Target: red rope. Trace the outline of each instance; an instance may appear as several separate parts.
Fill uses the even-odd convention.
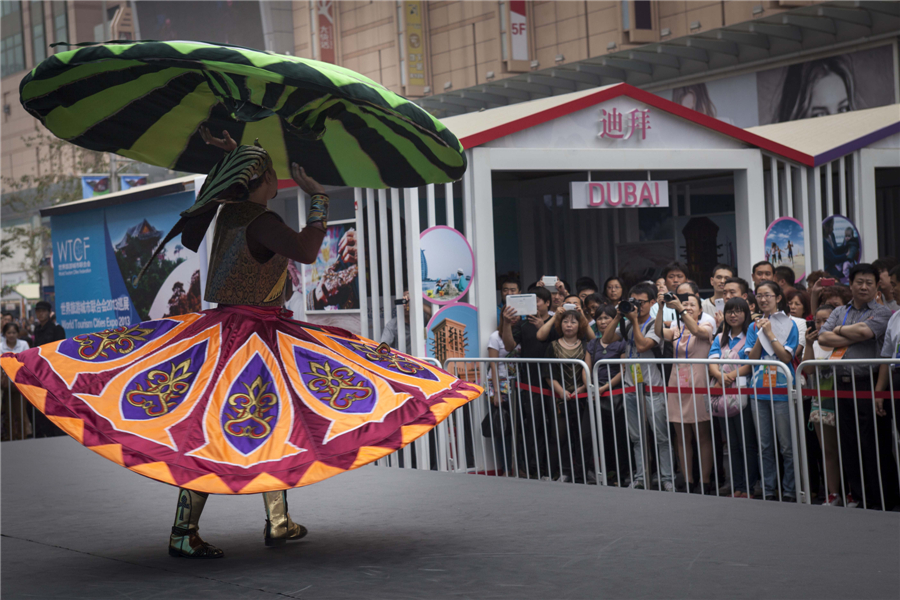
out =
[[[734,395],[748,395],[752,398],[758,394],[766,397],[770,395],[787,395],[789,389],[784,387],[762,388],[747,387],[737,388],[718,388],[692,387],[648,386],[644,389],[649,393],[687,394]],[[822,391],[815,389],[802,388],[801,392],[804,397],[819,397],[820,392],[822,398],[856,399],[870,399],[874,398],[891,399],[892,395],[889,391],[875,392],[860,390],[855,393],[851,391],[836,391],[832,390]],[[555,397],[560,396],[549,389],[533,386],[519,382],[518,388],[524,391]],[[601,393],[602,398],[636,392],[636,386],[625,387]],[[578,398],[587,398],[589,394],[585,392],[577,395]],[[894,392],[895,398],[900,399],[900,392]]]

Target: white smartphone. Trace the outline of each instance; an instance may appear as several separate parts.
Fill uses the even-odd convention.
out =
[[[536,294],[520,294],[516,295],[509,295],[506,299],[506,305],[514,309],[519,316],[524,316],[537,315],[536,298]]]
[[[563,310],[568,312],[569,311],[574,311],[578,308],[575,304],[565,303],[567,304],[563,304]]]
[[[543,276],[542,281],[545,287],[551,288],[555,287],[559,277],[553,276]]]
[[[725,300],[720,298],[721,299],[715,299],[714,303],[716,312],[724,313],[725,304]]]

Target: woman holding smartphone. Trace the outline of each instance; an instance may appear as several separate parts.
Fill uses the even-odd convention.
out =
[[[769,392],[774,388],[784,388],[789,384],[781,369],[773,367],[756,367],[750,387],[756,388],[750,398],[759,435],[762,460],[765,500],[776,500],[782,492],[781,499],[788,502],[796,501],[796,497],[790,422],[790,407],[787,395]],[[797,326],[784,311],[782,288],[775,282],[765,281],[757,287],[756,299],[763,316],[749,327],[745,346],[741,351],[741,357],[753,360],[778,360],[786,365],[793,379],[795,372],[792,362],[794,353],[799,343],[799,332]],[[781,491],[777,489],[778,477],[778,463],[775,452],[776,437],[784,466],[784,477]]]
[[[707,407],[707,384],[706,367],[701,364],[689,365],[677,363],[672,370],[668,383],[669,387],[679,387],[681,392],[668,392],[668,420],[675,424],[675,441],[681,467],[689,493],[716,494],[716,488],[709,483],[713,462],[713,450],[710,425],[710,417]],[[660,307],[656,316],[655,331],[658,336],[674,343],[674,358],[708,358],[716,325],[714,318],[702,312],[700,297],[695,294],[679,295],[685,300],[677,299],[666,303],[665,294],[659,293],[658,300]],[[694,440],[697,440],[701,473],[701,484],[694,487],[693,466]],[[672,322],[669,328],[663,329],[663,306],[674,309],[679,318]]]

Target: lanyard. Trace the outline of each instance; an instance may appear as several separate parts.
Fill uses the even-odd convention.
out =
[[[868,313],[870,309],[866,308],[860,315],[854,324],[858,323],[862,321],[864,316]],[[850,311],[853,307],[851,304],[846,312],[842,324],[843,327],[845,325]]]
[[[631,343],[629,346],[629,358],[633,358],[633,352],[635,348],[635,341],[634,343],[635,335],[635,331],[633,328],[631,339]],[[642,333],[646,326],[654,317],[648,317],[648,318],[641,327]]]
[[[675,341],[674,358],[677,359],[678,355],[679,340],[683,337],[686,327],[687,326],[682,326],[678,340]],[[688,349],[691,337],[690,332],[687,337],[687,340],[685,344],[685,354],[684,358],[688,358],[687,353],[688,355]]]

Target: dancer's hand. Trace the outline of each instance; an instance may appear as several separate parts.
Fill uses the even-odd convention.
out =
[[[209,145],[213,145],[228,152],[232,151],[238,147],[237,142],[233,140],[227,130],[223,130],[223,138],[218,138],[214,137],[206,126],[200,126],[200,132],[201,136],[205,143]]]
[[[291,168],[291,174],[294,181],[305,193],[311,196],[321,194],[326,194],[324,187],[305,173],[305,170],[296,163],[292,163]]]

